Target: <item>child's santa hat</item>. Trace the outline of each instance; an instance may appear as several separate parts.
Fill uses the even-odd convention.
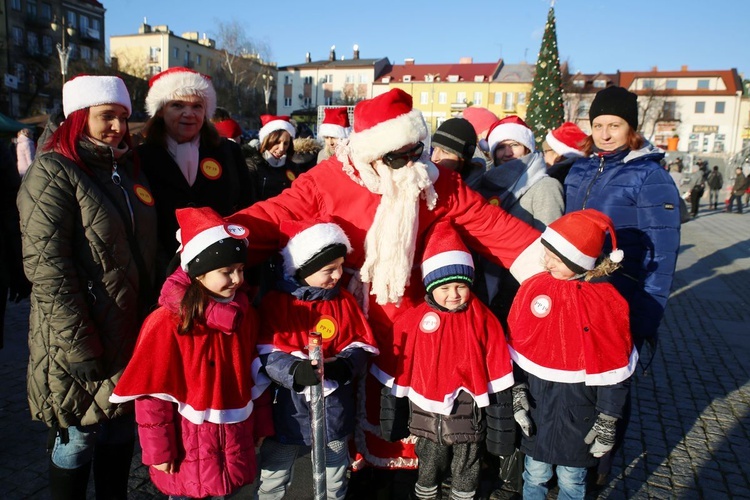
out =
[[[517,116],[513,115],[504,118],[496,122],[490,129],[487,136],[488,150],[490,155],[494,155],[494,151],[500,143],[504,141],[513,140],[523,145],[533,152],[536,149],[535,144],[535,140],[533,132],[523,120]]]
[[[132,110],[130,97],[124,82],[120,77],[112,76],[79,75],[66,82],[63,87],[63,111],[66,118],[74,111],[105,104],[119,104],[126,108],[130,117]]]
[[[180,261],[182,269],[192,277],[200,276],[210,271],[238,263],[244,263],[247,259],[247,239],[249,232],[247,228],[237,224],[229,223],[210,207],[176,209],[176,216],[180,228],[177,232],[177,238],[180,243]]]
[[[350,125],[348,114],[348,109],[345,107],[339,107],[335,108],[324,108],[324,118],[319,128],[318,133],[318,138],[331,137],[338,138],[340,139],[348,137],[349,133]]]
[[[242,135],[242,130],[239,124],[234,120],[230,118],[228,119],[213,123],[215,127],[219,133],[220,136],[226,138],[230,139],[234,139]]]
[[[174,67],[161,72],[151,77],[149,81],[149,90],[145,102],[147,112],[152,118],[165,105],[170,101],[191,96],[198,96],[203,99],[205,107],[206,117],[212,117],[215,113],[217,102],[216,94],[210,77],[185,67]]]
[[[428,130],[421,112],[413,108],[412,97],[401,89],[395,88],[374,98],[360,102],[355,106],[353,131],[349,137],[350,156],[356,168],[360,169],[390,152],[396,151],[410,144],[415,144],[428,138]]]
[[[569,269],[578,274],[594,269],[597,261],[601,254],[605,240],[606,232],[610,233],[613,251],[608,255],[611,261],[617,263],[621,262],[624,256],[623,251],[617,248],[615,232],[611,219],[603,213],[593,209],[585,209],[580,211],[572,212],[561,217],[547,226],[541,237],[542,244],[559,257]]]
[[[296,136],[296,130],[290,121],[290,117],[285,115],[283,116],[278,116],[265,114],[260,116],[262,126],[259,132],[259,141],[262,143],[265,138],[271,133],[278,130],[283,130],[289,133],[293,140]]]
[[[588,137],[575,123],[570,122],[566,122],[557,128],[548,132],[545,138],[547,145],[559,155],[566,157],[583,157],[584,155],[580,148],[584,140]]]
[[[450,221],[438,221],[427,235],[422,265],[423,282],[428,293],[444,284],[454,282],[462,282],[471,285],[474,278],[474,263],[471,255]]]
[[[303,279],[311,275],[339,257],[343,257],[352,250],[351,245],[348,238],[340,226],[332,222],[284,220],[280,225],[283,248],[281,252],[284,263],[284,275]]]

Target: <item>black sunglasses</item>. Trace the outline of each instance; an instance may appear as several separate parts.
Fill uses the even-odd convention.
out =
[[[418,142],[413,149],[403,152],[392,152],[385,154],[382,158],[383,163],[393,169],[399,169],[407,165],[411,161],[417,161],[421,156],[424,149],[424,145],[422,142]]]

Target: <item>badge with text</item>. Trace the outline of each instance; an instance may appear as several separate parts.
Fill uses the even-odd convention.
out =
[[[425,333],[433,333],[439,328],[440,324],[440,317],[434,312],[429,311],[425,314],[421,320],[419,326],[420,330]]]
[[[238,225],[234,224],[225,224],[224,228],[229,235],[236,239],[243,239],[247,238],[249,234],[249,230],[243,226]]]
[[[221,177],[222,173],[222,168],[219,162],[214,159],[210,158],[206,158],[201,161],[200,165],[200,169],[203,175],[207,178],[211,180],[215,180]]]
[[[290,170],[287,170],[286,173],[287,178],[292,182],[296,179],[296,177],[294,173]]]
[[[494,196],[492,197],[491,197],[487,200],[490,205],[496,206],[500,206],[500,201],[499,197],[495,196]]]
[[[531,311],[536,317],[543,318],[547,316],[550,312],[551,308],[551,298],[546,295],[539,295],[531,301]]]
[[[148,189],[144,186],[140,184],[135,184],[133,188],[136,196],[141,202],[148,206],[154,206],[154,199],[152,195]]]
[[[337,335],[338,331],[338,327],[336,319],[328,315],[322,315],[315,326],[315,331],[321,334],[324,342],[327,342],[333,339]]]

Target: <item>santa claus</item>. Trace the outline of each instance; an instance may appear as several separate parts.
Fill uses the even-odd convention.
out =
[[[412,108],[412,97],[398,88],[357,104],[354,111],[353,133],[337,149],[337,155],[326,160],[298,178],[293,185],[278,196],[256,204],[235,214],[231,219],[249,228],[251,261],[259,261],[279,249],[280,234],[279,225],[283,220],[323,219],[335,221],[349,236],[353,251],[346,256],[345,266],[350,276],[348,287],[360,300],[381,349],[380,356],[372,361],[387,363],[392,357],[392,326],[398,315],[425,295],[419,269],[426,232],[437,221],[450,218],[468,247],[511,270],[517,278],[529,276],[541,270],[542,247],[538,242],[539,232],[500,208],[491,205],[464,184],[457,174],[429,163],[428,129],[421,113]],[[379,419],[380,381],[369,375],[365,394],[366,417],[361,418],[361,430],[356,437],[357,449],[367,464],[385,468],[416,468],[412,438],[391,444],[380,438]]]

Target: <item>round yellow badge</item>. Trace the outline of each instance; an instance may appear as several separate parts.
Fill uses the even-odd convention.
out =
[[[488,203],[494,206],[500,206],[500,201],[498,197],[495,196],[488,199]]]
[[[288,170],[287,169],[286,174],[287,178],[291,181],[293,182],[296,178],[295,174],[292,171]]]
[[[210,158],[206,158],[200,162],[200,167],[201,171],[205,177],[211,180],[215,180],[221,177],[222,173],[222,168],[220,164],[214,159]]]
[[[154,206],[154,199],[152,195],[148,189],[142,185],[136,183],[133,188],[136,196],[141,202],[148,206]]]
[[[322,315],[318,322],[315,326],[315,331],[321,334],[324,342],[332,340],[336,336],[338,328],[336,319],[330,316],[326,315]]]

